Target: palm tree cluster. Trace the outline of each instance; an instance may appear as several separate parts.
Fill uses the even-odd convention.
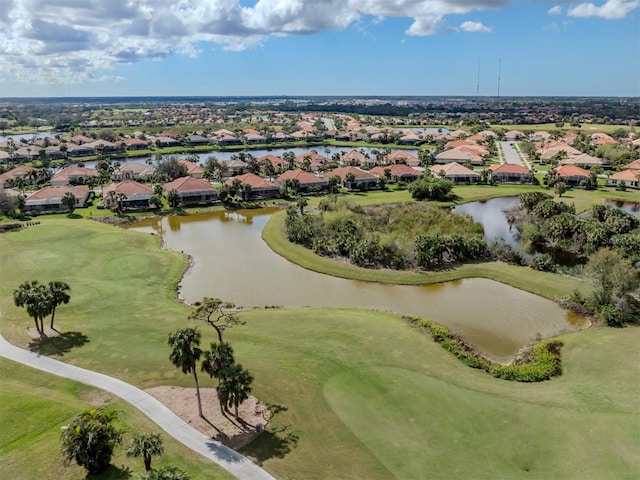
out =
[[[14,292],[14,302],[17,307],[25,307],[28,314],[34,321],[36,329],[42,336],[44,332],[43,320],[47,315],[51,315],[50,329],[54,330],[54,321],[56,308],[62,304],[67,304],[71,296],[67,293],[70,289],[69,285],[60,281],[52,281],[47,285],[41,284],[36,280],[24,282]]]
[[[204,357],[201,364],[201,370],[209,374],[211,378],[217,378],[219,382],[217,389],[221,412],[229,412],[229,408],[233,406],[235,410],[235,417],[239,418],[238,409],[239,405],[248,398],[251,391],[251,385],[253,378],[250,373],[239,364],[236,364],[233,354],[233,350],[229,343],[222,341],[215,343],[211,343],[209,351],[203,351],[199,348],[201,335],[198,329],[190,327],[171,333],[168,339],[168,343],[172,350],[169,357],[172,363],[186,374],[192,372],[196,386],[196,395],[198,402],[199,415],[203,417],[196,364],[202,355]]]

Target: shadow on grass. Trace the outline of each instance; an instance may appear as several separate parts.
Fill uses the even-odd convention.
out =
[[[72,219],[80,219],[85,218],[82,215],[75,213],[71,214],[67,214],[67,218]]]
[[[289,425],[276,430],[266,430],[255,440],[241,450],[241,453],[255,460],[258,465],[262,465],[267,460],[273,458],[283,458],[294,449],[296,448],[299,439],[298,435],[289,431]]]
[[[85,480],[127,480],[133,478],[131,469],[125,466],[117,467],[113,465],[109,465],[106,471],[102,472],[98,474],[92,474],[88,473],[85,478]]]
[[[75,347],[79,347],[89,342],[88,337],[79,332],[65,332],[56,336],[48,337],[46,336],[32,340],[28,346],[30,351],[43,355],[63,355],[69,352]]]

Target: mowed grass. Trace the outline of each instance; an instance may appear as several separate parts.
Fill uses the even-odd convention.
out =
[[[295,311],[262,310],[244,314],[247,325],[228,332],[239,358],[256,376],[263,397],[287,409],[277,415],[271,428],[279,434],[260,438],[244,452],[263,461],[264,466],[279,478],[360,478],[435,479],[590,478],[632,478],[640,471],[639,404],[639,360],[637,346],[640,330],[633,328],[622,330],[593,329],[566,336],[563,357],[565,375],[552,381],[532,385],[500,381],[465,366],[399,317],[384,313],[328,309]],[[285,451],[295,445],[283,458],[270,452]]]
[[[232,328],[225,337],[233,343],[237,360],[254,375],[254,394],[278,411],[266,433],[242,451],[280,479],[565,478],[634,478],[640,470],[640,405],[639,329],[593,329],[564,336],[564,375],[549,382],[527,385],[500,381],[465,366],[396,314],[346,309],[302,310],[268,309],[240,313],[246,324]],[[160,250],[158,237],[82,220],[43,219],[40,225],[0,236],[0,301],[3,334],[20,346],[29,343],[24,331],[32,322],[23,310],[13,306],[12,291],[20,282],[31,279],[67,281],[72,287],[72,300],[55,314],[60,331],[78,333],[39,348],[58,354],[60,359],[121,378],[142,387],[166,384],[192,386],[192,377],[183,375],[168,362],[167,332],[196,323],[187,319],[189,308],[175,301],[173,287],[186,263],[182,255]],[[57,457],[57,432],[17,444],[12,454],[22,458],[15,468],[46,469]],[[11,398],[21,398],[13,403],[27,415],[42,408],[25,394],[34,383],[50,390],[43,380],[28,381],[25,367],[10,367],[16,371],[12,389],[25,389],[2,400],[3,410]],[[35,423],[57,423],[52,433],[80,408],[81,401],[63,402],[70,409],[52,408],[54,418]],[[201,325],[204,348],[215,338],[211,329]],[[37,456],[29,457],[35,441],[50,449]],[[204,472],[191,478],[217,478]],[[202,385],[213,386],[213,382],[203,377]],[[39,478],[37,473],[23,478]]]
[[[56,479],[77,480],[88,478],[99,480],[130,478],[125,475],[128,470],[136,477],[145,470],[141,459],[127,458],[124,454],[133,433],[152,432],[162,432],[166,453],[152,462],[155,467],[171,464],[176,465],[191,474],[191,478],[226,479],[236,478],[207,460],[195,454],[160,430],[157,426],[134,408],[123,402],[113,395],[24,366],[5,359],[0,359],[0,478],[10,480]],[[117,448],[110,469],[102,474],[88,477],[84,469],[74,464],[66,467],[59,452],[59,437],[61,427],[69,423],[76,414],[86,409],[104,406],[119,411],[118,424],[127,430],[121,447]]]

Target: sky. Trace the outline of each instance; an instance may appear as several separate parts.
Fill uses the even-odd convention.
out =
[[[506,96],[640,96],[640,0],[191,0],[0,0],[0,97],[83,96],[196,96],[407,95],[492,96]]]

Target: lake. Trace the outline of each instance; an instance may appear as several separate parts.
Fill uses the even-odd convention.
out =
[[[244,308],[279,306],[287,308],[312,308],[341,307],[375,309],[425,317],[444,325],[459,333],[480,350],[498,361],[507,361],[524,345],[540,339],[586,327],[589,322],[562,309],[554,302],[518,289],[486,279],[469,279],[424,286],[407,286],[364,282],[333,277],[307,270],[286,260],[273,252],[261,238],[261,232],[276,208],[265,208],[232,212],[223,211],[145,219],[127,228],[162,236],[166,248],[190,255],[194,263],[181,281],[180,292],[185,301],[192,304],[206,296],[222,298]]]

